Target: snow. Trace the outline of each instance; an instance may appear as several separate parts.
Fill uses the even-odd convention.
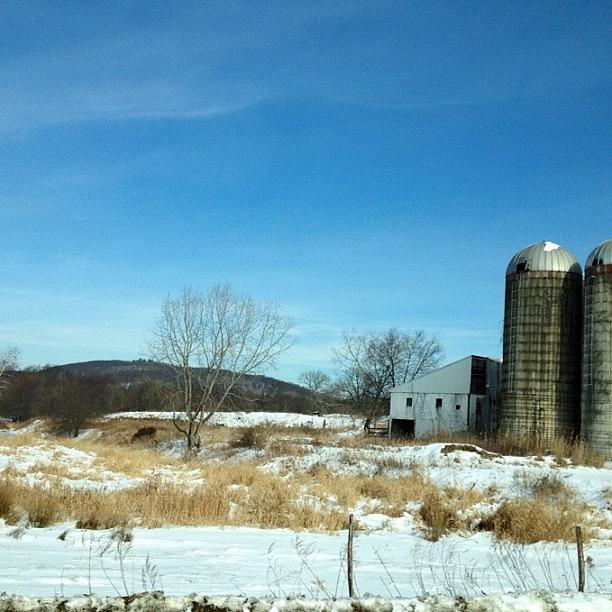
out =
[[[61,610],[82,611],[102,610],[109,611],[129,610],[135,612],[148,611],[152,612],[173,611],[212,610],[220,612],[353,612],[357,610],[364,612],[450,612],[455,610],[499,612],[590,612],[594,610],[605,612],[611,609],[610,596],[599,594],[569,593],[560,594],[543,591],[534,591],[526,593],[479,597],[468,600],[461,598],[433,596],[409,599],[383,599],[379,598],[323,600],[301,598],[259,599],[238,596],[220,597],[199,596],[194,594],[183,597],[166,597],[160,592],[144,593],[134,597],[125,598],[88,595],[67,599],[63,597],[39,599],[28,597],[0,597],[0,610],[20,611]]]
[[[76,530],[71,523],[42,529],[30,528],[19,534],[0,520],[0,588],[9,593],[43,597],[80,595],[91,590],[104,597],[143,591],[143,578],[155,568],[158,583],[147,587],[163,589],[167,595],[182,596],[193,591],[213,596],[233,594],[262,598],[304,597],[321,599],[346,596],[345,553],[347,533],[295,533],[288,530],[238,527],[170,527],[159,529],[134,529],[134,540],[119,550],[109,531]],[[342,446],[346,436],[358,436],[361,423],[345,415],[316,416],[281,413],[217,413],[219,426],[236,427],[266,424],[296,428],[311,427],[337,429],[333,436],[322,436],[316,445],[307,431],[299,435],[303,454],[278,457],[264,449],[231,449],[226,442],[206,445],[199,461],[247,461],[257,457],[260,470],[282,474],[306,471],[318,463],[334,473],[367,477],[381,472],[392,478],[409,475],[416,467],[437,485],[493,490],[490,498],[469,508],[473,516],[488,516],[502,500],[529,495],[529,484],[544,476],[559,478],[579,499],[592,505],[599,515],[612,521],[612,469],[570,465],[551,456],[537,457],[501,456],[467,444],[388,445],[365,441],[355,447]],[[419,504],[407,504],[403,516],[387,517],[381,504],[364,498],[352,509],[360,526],[355,551],[358,595],[408,598],[430,594],[470,597],[545,589],[557,592],[576,591],[575,549],[561,542],[519,546],[495,541],[489,533],[451,533],[433,544],[425,540],[413,514]],[[196,463],[154,464],[131,476],[106,468],[89,443],[84,451],[48,437],[15,446],[17,432],[1,431],[0,436],[0,470],[11,467],[21,475],[12,476],[51,486],[58,481],[70,487],[119,490],[138,485],[152,477],[192,487],[202,483],[206,472]],[[546,610],[546,600],[563,609],[605,610],[611,599],[527,593],[520,596],[503,595],[487,601],[485,609],[514,610]],[[602,539],[590,542],[584,549],[589,561],[587,591],[610,592],[612,585],[612,543],[609,531],[601,530]],[[333,497],[321,500],[304,491],[302,502],[318,506],[338,504]],[[149,418],[160,413],[125,413],[108,418]],[[97,438],[96,428],[87,431],[87,438]],[[393,609],[411,609],[408,605],[393,603]],[[44,471],[55,466],[60,477]],[[278,431],[278,440],[289,435]],[[165,452],[176,451],[171,443]]]
[[[344,414],[333,414],[322,416],[292,413],[276,412],[250,412],[239,411],[235,412],[216,412],[207,424],[232,427],[274,426],[289,427],[310,427],[318,429],[328,428],[333,429],[363,429],[363,419]],[[105,418],[112,419],[154,419],[169,420],[175,417],[181,420],[185,418],[184,413],[178,412],[142,412],[123,412],[110,414]]]
[[[222,612],[353,612],[357,610],[364,612],[450,612],[456,610],[469,610],[480,612],[552,612],[590,612],[595,609],[605,612],[611,609],[610,596],[598,594],[568,593],[561,594],[542,591],[534,591],[527,593],[479,597],[472,599],[433,596],[409,599],[383,599],[379,598],[326,600],[300,598],[260,599],[236,596],[222,597],[199,596],[194,594],[183,597],[165,597],[161,592],[143,593],[133,597],[125,598],[88,595],[68,599],[61,597],[39,599],[27,597],[0,598],[0,610],[21,611],[60,610],[83,611],[102,610],[109,611],[129,610],[135,612],[147,612],[207,610]]]
[[[386,469],[386,473],[392,477],[408,476],[416,464],[434,483],[441,487],[452,486],[464,488],[475,488],[482,491],[495,487],[505,498],[513,498],[525,495],[526,491],[517,486],[517,481],[532,482],[544,476],[553,476],[560,479],[584,501],[593,504],[606,513],[605,490],[612,490],[612,470],[570,465],[559,467],[552,457],[518,457],[487,454],[475,445],[474,451],[458,450],[448,450],[453,444],[435,443],[422,446],[387,447],[375,445],[359,449],[311,446],[309,454],[301,457],[277,457],[264,464],[261,468],[278,474],[289,469],[304,471],[319,463],[335,473],[350,475],[374,475],[385,460],[391,460],[403,467]]]
[[[41,419],[37,419],[24,426],[17,429],[9,428],[0,430],[0,433],[7,436],[20,436],[25,434],[34,432],[41,427],[45,422]],[[6,423],[12,423],[12,421],[8,421],[3,419]]]
[[[543,251],[548,252],[556,250],[560,248],[560,245],[550,241],[545,241],[545,245]]]
[[[384,467],[384,473],[392,478],[409,476],[414,467],[418,467],[432,482],[441,487],[474,488],[481,491],[495,489],[497,499],[511,499],[529,494],[528,484],[546,476],[559,479],[576,494],[577,498],[593,506],[612,522],[612,506],[609,500],[612,489],[612,469],[557,464],[553,457],[530,457],[504,456],[488,453],[476,446],[437,443],[420,446],[386,446],[374,443],[361,448],[353,448],[308,444],[309,437],[305,437],[302,447],[307,452],[302,456],[282,456],[270,458],[265,450],[237,449],[229,457],[221,454],[227,447],[226,443],[203,448],[201,461],[222,459],[236,463],[256,459],[261,462],[260,469],[271,473],[306,472],[318,464],[340,475],[371,476],[379,472],[386,463],[392,467]],[[95,452],[86,452],[44,439],[40,444],[10,448],[1,444],[4,432],[0,432],[0,470],[10,467],[23,474],[29,483],[48,483],[51,487],[55,481],[74,488],[117,490],[136,486],[153,477],[192,486],[203,483],[200,469],[177,468],[169,465],[145,468],[139,476],[129,475],[108,469],[96,462]],[[180,456],[184,451],[184,441],[162,442],[160,448],[170,457]],[[44,470],[50,466],[61,468],[61,475],[50,477]],[[282,423],[283,414],[276,413],[276,423]],[[287,422],[293,423],[293,417],[303,415],[292,415]],[[273,413],[254,413],[268,416]]]
[[[99,595],[125,595],[146,590],[162,589],[168,595],[182,595],[195,592],[211,595],[239,594],[251,597],[275,597],[302,596],[325,599],[347,596],[345,562],[346,531],[333,534],[294,533],[288,530],[213,527],[191,528],[135,529],[132,543],[119,545],[126,551],[120,563],[116,542],[110,539],[111,532],[76,530],[70,524],[29,530],[19,539],[8,537],[9,527],[0,528],[2,589],[9,593],[33,596],[75,596],[91,591]],[[448,536],[435,543],[425,542],[413,531],[374,531],[358,533],[355,542],[355,582],[358,595],[407,598],[429,594],[467,597],[543,589],[561,592],[576,590],[574,546],[542,543],[524,547],[495,544],[488,534],[480,533],[468,537]],[[585,554],[595,561],[587,576],[587,592],[609,592],[612,573],[612,548],[602,543],[593,543],[585,547]],[[57,538],[68,529],[63,540]]]
[[[592,505],[605,517],[612,522],[612,506],[609,501],[612,490],[612,469],[557,464],[553,457],[526,457],[504,456],[488,453],[476,446],[437,443],[420,446],[388,446],[373,444],[360,448],[350,448],[310,444],[305,436],[302,448],[307,452],[302,456],[288,456],[268,457],[266,451],[261,449],[235,449],[230,456],[221,454],[228,448],[226,443],[203,448],[201,460],[241,462],[255,459],[261,462],[259,469],[278,474],[306,472],[318,464],[339,475],[368,476],[380,473],[381,467],[386,475],[392,478],[408,476],[416,466],[434,483],[440,487],[474,488],[481,491],[494,490],[496,500],[516,498],[530,494],[529,484],[545,476],[559,479],[582,501]],[[0,470],[11,467],[30,483],[45,483],[51,486],[57,482],[75,488],[118,490],[136,486],[153,477],[170,482],[179,482],[186,486],[195,486],[202,483],[203,473],[199,467],[159,465],[145,469],[138,475],[128,475],[105,468],[103,463],[97,463],[95,452],[87,452],[45,440],[38,444],[13,448],[3,446],[0,434]],[[161,444],[161,448],[169,456],[180,456],[184,450],[184,444],[180,440]],[[46,472],[50,466],[58,467],[58,476]],[[281,422],[281,416],[276,414],[277,422]]]
[[[85,452],[59,444],[24,446],[13,449],[2,445],[0,436],[0,471],[10,467],[14,470],[24,474],[23,478],[30,484],[46,484],[50,486],[56,482],[74,488],[84,488],[102,490],[118,490],[135,486],[143,482],[143,478],[129,478],[120,473],[94,466],[96,455],[90,452]],[[49,475],[44,470],[53,464],[64,469],[67,474],[49,479]]]

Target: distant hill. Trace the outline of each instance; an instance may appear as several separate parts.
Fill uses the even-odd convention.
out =
[[[85,376],[104,375],[113,377],[119,384],[130,385],[150,381],[174,382],[174,371],[165,364],[149,360],[124,361],[120,360],[99,360],[93,361],[73,363],[49,367],[44,370],[48,372],[67,372],[75,376]],[[283,395],[297,397],[305,397],[309,395],[309,391],[299,385],[262,375],[247,375],[244,380],[244,386],[247,391],[259,395]]]

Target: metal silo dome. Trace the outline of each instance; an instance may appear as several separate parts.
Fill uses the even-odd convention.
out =
[[[506,275],[526,271],[567,272],[581,274],[582,270],[577,258],[567,250],[554,242],[546,241],[531,244],[518,251],[511,260],[506,271]]]
[[[603,242],[592,251],[587,258],[585,267],[608,265],[612,265],[612,239]]]

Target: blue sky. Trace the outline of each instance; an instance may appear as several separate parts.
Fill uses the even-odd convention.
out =
[[[18,345],[26,364],[143,356],[144,341],[163,298],[188,284],[204,289],[228,281],[236,290],[279,302],[295,319],[299,340],[272,374],[292,381],[307,368],[331,368],[330,351],[344,329],[423,328],[441,339],[449,360],[471,353],[500,356],[504,273],[508,260],[523,245],[545,239],[561,243],[583,261],[593,246],[612,236],[612,5],[608,2],[238,2],[5,2],[0,7],[0,216],[2,255],[0,346]]]

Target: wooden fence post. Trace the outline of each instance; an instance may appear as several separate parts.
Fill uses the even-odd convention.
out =
[[[585,565],[583,545],[583,537],[582,530],[581,526],[576,526],[575,529],[576,533],[576,537],[578,560],[578,588],[579,592],[584,592],[585,584]]]
[[[347,567],[348,589],[349,597],[353,598],[354,594],[353,573],[353,543],[354,529],[353,514],[350,514],[349,517],[348,534],[347,555]]]

